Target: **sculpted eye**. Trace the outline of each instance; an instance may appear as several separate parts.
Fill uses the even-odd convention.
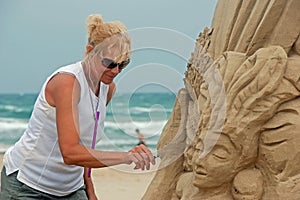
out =
[[[223,160],[227,159],[228,153],[227,151],[222,148],[217,148],[219,149],[215,149],[212,155],[217,158],[221,160]]]
[[[215,154],[213,154],[214,156],[222,160],[225,160],[226,158],[226,157],[221,155]]]
[[[286,137],[283,137],[282,134],[284,132],[291,132],[289,131],[295,129],[294,125],[292,123],[288,122],[285,123],[277,124],[271,124],[274,126],[266,128],[265,128],[262,133],[261,138],[262,145],[271,146],[273,147],[281,145],[285,143],[289,140],[289,138],[286,134]]]

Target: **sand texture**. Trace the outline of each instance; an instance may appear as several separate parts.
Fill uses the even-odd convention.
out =
[[[187,65],[184,81],[185,85],[179,92],[171,115],[163,130],[158,145],[163,169],[157,172],[143,197],[143,200],[152,200],[154,195],[160,200],[196,200],[200,199],[213,200],[255,200],[284,199],[295,200],[300,199],[300,83],[300,11],[300,0],[251,0],[247,1],[231,0],[218,0],[211,26],[200,33],[195,44],[195,48]]]

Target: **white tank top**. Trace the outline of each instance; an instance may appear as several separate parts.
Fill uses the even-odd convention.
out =
[[[6,151],[3,163],[6,168],[7,175],[12,173],[18,171],[17,179],[27,185],[37,190],[58,196],[62,196],[67,195],[77,190],[83,186],[83,167],[79,166],[65,164],[59,148],[56,124],[56,112],[55,108],[49,105],[45,98],[45,88],[48,81],[56,74],[60,72],[65,72],[73,74],[79,82],[81,90],[80,99],[78,106],[80,135],[80,144],[91,148],[95,120],[94,115],[97,105],[100,112],[97,139],[98,143],[104,132],[104,122],[106,114],[106,104],[107,94],[109,86],[103,83],[100,84],[100,89],[99,98],[91,92],[84,74],[82,66],[80,62],[60,68],[49,77],[44,84],[35,104],[28,126],[23,135],[17,143]]]

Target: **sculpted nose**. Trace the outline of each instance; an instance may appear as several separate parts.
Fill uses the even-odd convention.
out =
[[[201,157],[202,151],[197,150],[197,151],[194,152],[193,157],[193,162],[197,165],[202,165],[202,164],[205,159],[205,157]]]

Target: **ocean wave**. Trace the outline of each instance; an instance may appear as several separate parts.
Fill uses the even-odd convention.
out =
[[[137,138],[131,139],[115,139],[117,138],[112,139],[106,138],[106,139],[99,142],[98,145],[104,146],[117,145],[131,145],[131,146],[137,143]],[[156,145],[157,143],[156,141],[152,140],[147,140],[147,145]],[[110,142],[107,142],[108,141]]]
[[[3,112],[7,111],[12,112],[21,113],[19,112],[29,113],[31,112],[33,108],[31,107],[22,107],[11,105],[0,105],[0,110],[4,111]]]
[[[108,128],[116,130],[121,130],[129,135],[136,135],[135,130],[136,128],[140,129],[143,133],[145,137],[150,137],[156,135],[160,135],[161,132],[167,121],[168,120],[164,120],[162,121],[144,121],[140,122],[140,121],[121,122],[105,121],[105,127]]]
[[[0,132],[10,130],[16,129],[20,130],[18,129],[23,129],[25,130],[27,128],[28,120],[19,119],[13,118],[0,118]]]
[[[96,149],[102,150],[121,151],[127,151],[131,149],[138,144],[138,139],[136,138],[129,138],[125,139],[111,138],[105,137],[96,144]],[[150,150],[155,151],[157,143],[157,139],[148,139],[150,140],[145,140],[145,142]]]
[[[131,106],[120,103],[119,102],[117,107],[117,105],[112,105],[114,106],[109,107],[108,111],[111,112],[115,113],[119,113],[123,114],[135,112],[136,113],[142,113],[159,112],[165,112],[170,113],[172,112],[172,108],[167,108],[164,106],[159,104],[155,104],[145,107],[147,106]]]
[[[167,109],[163,107],[159,106],[154,106],[150,107],[134,107],[130,108],[130,112],[137,113],[137,114],[140,113],[144,113],[159,112],[165,112],[163,113],[168,112],[168,113],[172,112],[172,109]]]

